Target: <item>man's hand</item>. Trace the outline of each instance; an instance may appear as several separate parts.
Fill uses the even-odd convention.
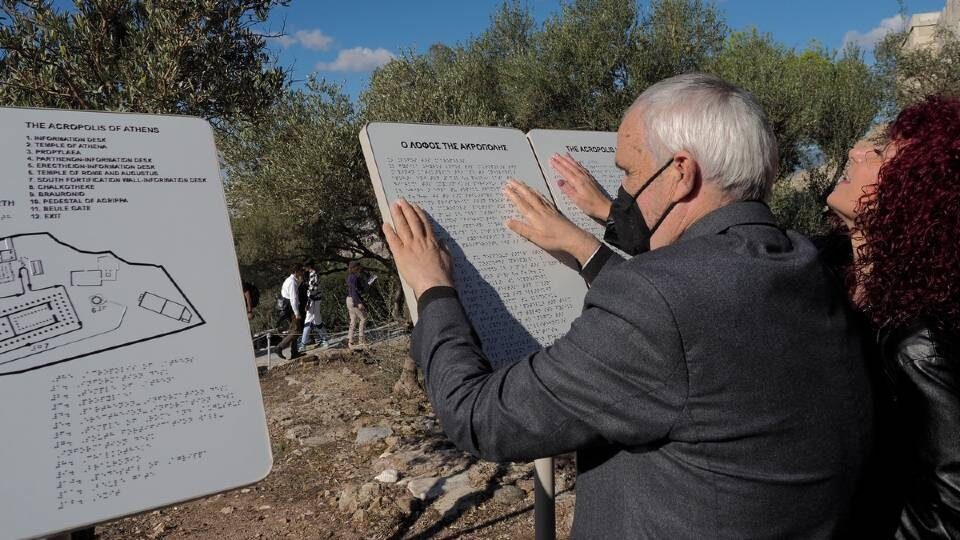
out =
[[[587,215],[602,224],[607,220],[612,203],[608,196],[603,192],[596,181],[586,168],[568,154],[554,154],[550,159],[550,164],[556,173],[562,177],[556,183],[565,196]]]
[[[385,222],[383,226],[383,231],[401,277],[413,290],[417,299],[428,289],[435,286],[453,286],[450,255],[437,242],[427,215],[419,206],[400,199],[391,205],[390,209],[396,228]]]
[[[560,213],[552,203],[525,184],[512,179],[504,186],[504,193],[522,216],[524,220],[508,219],[506,225],[509,229],[547,251],[555,251],[565,252],[575,257],[582,267],[599,246],[600,242],[591,234],[579,228]]]

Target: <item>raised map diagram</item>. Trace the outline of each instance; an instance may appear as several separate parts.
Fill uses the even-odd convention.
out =
[[[19,373],[188,330],[204,324],[203,319],[163,267],[158,265],[127,262],[111,252],[86,252],[61,242],[47,232],[0,237],[0,376]]]

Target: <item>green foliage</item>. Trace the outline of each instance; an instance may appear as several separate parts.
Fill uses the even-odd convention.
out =
[[[829,214],[823,199],[815,188],[816,182],[792,182],[788,180],[783,180],[775,184],[769,203],[771,209],[780,224],[808,235],[824,235],[832,230],[828,218]],[[815,175],[817,171],[811,171]]]
[[[426,55],[418,55],[408,52],[376,71],[368,89],[362,95],[360,101],[366,121],[396,121],[468,125],[497,125],[500,121],[494,97],[491,92],[490,81],[494,79],[489,61],[476,52],[434,44]]]
[[[216,122],[239,116],[254,116],[270,104],[285,85],[286,72],[272,66],[265,49],[265,38],[254,31],[252,26],[265,20],[271,8],[288,4],[289,0],[75,0],[73,11],[58,10],[44,0],[0,0],[0,101],[2,105],[185,114],[200,116]]]
[[[637,95],[650,85],[665,78],[682,73],[702,70],[723,49],[729,30],[721,14],[714,4],[700,0],[654,0],[642,22],[637,38],[636,54],[632,58],[630,66],[633,77],[627,92]]]
[[[361,126],[359,116],[353,105],[337,86],[311,79],[305,89],[288,91],[259,119],[238,121],[227,125],[218,142],[224,165],[225,185],[241,273],[264,290],[278,290],[291,264],[312,259],[318,262],[320,272],[324,275],[324,319],[331,330],[342,329],[346,322],[344,271],[348,261],[365,258],[365,266],[375,268],[381,276],[369,298],[371,323],[397,316],[394,306],[400,289],[379,228],[379,214],[357,138]],[[257,317],[254,326],[259,329],[272,327],[273,317]]]
[[[532,34],[528,46],[517,54],[497,59],[497,69],[500,93],[504,98],[503,107],[512,125],[523,130],[535,128],[553,128],[603,130],[615,129],[628,101],[623,89],[626,83],[626,69],[637,24],[635,7],[632,2],[620,0],[582,0],[565,5],[557,15],[545,22],[541,30]]]
[[[337,87],[321,81],[310,81],[306,89],[287,92],[260,120],[237,122],[228,126],[218,145],[223,155],[226,191],[234,224],[241,264],[284,269],[289,263],[310,258],[344,264],[353,258],[368,258],[388,263],[380,239],[377,209],[370,182],[367,176],[357,137],[361,124],[351,102]]]
[[[893,33],[886,36],[877,47],[875,53],[878,68],[886,83],[887,98],[890,106],[887,112],[892,118],[896,111],[919,101],[928,95],[937,94],[960,95],[960,35],[949,29],[940,29],[935,37],[935,46],[911,50],[904,47],[905,33]]]

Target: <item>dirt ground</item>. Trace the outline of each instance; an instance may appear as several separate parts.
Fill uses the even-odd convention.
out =
[[[95,532],[103,540],[143,538],[255,539],[292,538],[533,538],[533,487],[532,464],[488,464],[458,451],[446,440],[422,392],[402,395],[391,392],[410,344],[405,336],[358,351],[335,350],[319,352],[303,361],[276,368],[260,377],[274,456],[274,468],[267,478],[256,485],[99,526]],[[574,468],[571,458],[557,459],[557,534],[567,538],[572,521]]]

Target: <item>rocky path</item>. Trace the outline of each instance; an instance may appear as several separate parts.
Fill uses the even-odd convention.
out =
[[[397,395],[390,392],[410,343],[403,337],[363,351],[329,350],[269,371],[261,379],[274,456],[274,469],[265,480],[253,486],[100,526],[96,531],[102,539],[159,538],[533,538],[533,465],[484,463],[455,449],[444,436],[423,394]],[[556,469],[558,538],[567,537],[572,519],[574,468],[571,458],[560,458]]]

